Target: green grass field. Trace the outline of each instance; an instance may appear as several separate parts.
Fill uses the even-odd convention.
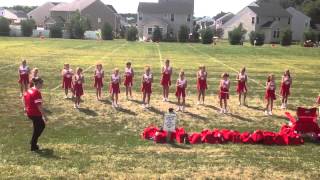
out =
[[[189,132],[201,131],[206,128],[227,128],[242,131],[253,131],[257,129],[276,131],[287,121],[280,109],[280,101],[276,101],[275,116],[266,118],[263,114],[263,99],[266,76],[270,73],[275,73],[278,86],[283,72],[287,67],[291,70],[294,80],[289,104],[292,114],[297,106],[312,106],[319,92],[320,86],[318,72],[320,68],[320,49],[307,49],[297,46],[271,48],[269,44],[263,47],[239,46],[232,46],[222,43],[215,47],[196,44],[162,43],[158,44],[137,42],[133,43],[120,40],[105,42],[74,40],[43,40],[27,38],[0,38],[0,153],[0,179],[48,179],[101,179],[105,178],[116,179],[238,179],[320,179],[320,148],[318,144],[307,142],[304,146],[290,147],[251,145],[197,145],[193,146],[177,145],[157,145],[152,142],[145,141],[140,138],[141,131],[150,124],[161,125],[164,113],[168,107],[175,107],[174,103],[162,103],[160,93],[160,66],[166,58],[170,58],[174,69],[174,79],[176,79],[180,68],[185,70],[189,83],[187,103],[187,113],[179,113],[179,124]],[[45,81],[43,94],[50,121],[39,143],[43,151],[39,153],[29,152],[29,142],[32,131],[32,123],[23,115],[23,108],[19,95],[17,69],[22,58],[27,59],[30,67],[39,67],[41,76]],[[95,101],[95,92],[93,88],[92,73],[97,62],[102,62],[109,78],[113,68],[117,67],[123,71],[125,64],[128,60],[132,61],[137,76],[135,80],[135,101],[127,102],[122,91],[120,103],[122,107],[121,111],[112,110],[106,88],[104,90],[104,102]],[[236,71],[246,65],[250,79],[249,107],[238,107],[234,80],[232,86],[231,115],[220,115],[217,111],[218,104],[217,93],[219,79],[221,72],[230,72],[233,81]],[[79,66],[86,70],[86,78],[84,102],[80,111],[73,109],[73,102],[63,99],[63,93],[60,86],[60,72],[65,62],[70,63],[73,69]],[[146,64],[151,64],[155,79],[154,92],[151,102],[153,108],[149,111],[143,111],[139,104],[141,99],[140,88],[140,77]],[[196,106],[196,71],[199,64],[206,64],[209,74],[209,88],[206,106]],[[171,93],[171,101],[176,101]],[[171,88],[172,94],[175,88]]]

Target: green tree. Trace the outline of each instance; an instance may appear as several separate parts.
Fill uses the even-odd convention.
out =
[[[181,27],[180,25],[180,29],[178,35],[179,42],[187,42],[189,38],[189,29],[186,25],[182,25]]]
[[[35,21],[32,19],[27,19],[29,20],[25,20],[21,21],[21,27],[22,35],[26,37],[28,37],[32,36],[33,32],[33,29],[35,29],[36,25]]]
[[[280,44],[283,46],[290,46],[292,42],[292,31],[288,29],[281,32],[281,37],[280,37],[281,39]]]
[[[106,22],[103,27],[102,30],[102,39],[107,40],[113,40],[113,29],[111,25],[107,22]]]
[[[156,27],[155,28],[153,32],[152,39],[153,42],[160,42],[162,39],[162,34],[161,30],[158,26]]]
[[[0,17],[0,36],[9,36],[10,34],[10,25],[9,21],[5,18],[4,17]]]
[[[254,45],[254,42],[256,42],[255,46],[256,45],[257,46],[262,46],[264,43],[265,38],[265,34],[262,32],[257,32],[254,31],[250,32],[249,36],[251,45]]]
[[[51,26],[50,29],[49,37],[52,38],[61,38],[63,37],[63,33],[62,28],[60,25],[54,24],[56,25]]]
[[[72,16],[69,27],[68,28],[69,31],[72,39],[83,39],[85,31],[92,29],[88,18],[85,17],[80,15],[79,11],[76,11]]]
[[[214,34],[212,29],[208,28],[203,30],[202,29],[201,36],[203,45],[204,44],[212,44],[213,42],[213,38]]]
[[[232,45],[240,45],[243,41],[244,37],[245,39],[245,35],[247,32],[248,31],[244,29],[242,24],[239,24],[239,26],[235,28],[231,31],[228,32],[229,38],[229,43]]]
[[[127,41],[136,41],[137,39],[138,31],[136,27],[129,27],[127,33],[126,37]]]

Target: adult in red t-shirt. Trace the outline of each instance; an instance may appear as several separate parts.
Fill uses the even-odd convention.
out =
[[[41,78],[37,77],[32,79],[34,86],[24,93],[24,97],[25,109],[27,115],[29,119],[31,119],[33,123],[33,133],[31,141],[31,151],[35,151],[39,150],[39,146],[37,145],[38,139],[41,135],[43,131],[45,128],[45,124],[47,120],[47,118],[42,107],[42,98],[40,90],[41,89],[43,85],[43,81]]]

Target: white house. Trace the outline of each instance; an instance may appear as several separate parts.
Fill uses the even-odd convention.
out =
[[[11,24],[20,24],[22,20],[26,20],[27,19],[27,15],[24,12],[20,11],[11,10],[11,9],[0,8],[0,16],[3,17],[4,17],[9,20]]]
[[[163,37],[173,38],[177,38],[179,30],[182,25],[186,25],[191,31],[193,26],[194,4],[194,0],[160,0],[156,3],[144,2],[140,2],[138,9],[138,34],[140,40],[145,40],[151,38],[155,27],[159,27],[162,32]]]
[[[310,28],[310,24],[311,18],[307,16],[301,12],[292,7],[290,7],[286,9],[291,15],[292,16],[291,25],[291,29],[293,33],[292,36],[293,40],[298,41],[299,41],[303,40],[303,36],[304,32],[309,30]]]

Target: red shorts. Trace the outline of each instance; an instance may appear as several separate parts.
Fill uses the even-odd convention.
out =
[[[133,77],[131,76],[127,76],[125,77],[124,86],[127,87],[132,87],[133,85]]]
[[[280,92],[281,96],[286,97],[290,95],[290,85],[282,84],[281,87],[281,91]]]
[[[119,83],[113,84],[115,83],[111,83],[110,86],[110,93],[113,94],[111,93],[118,94],[120,93],[120,88]]]
[[[83,85],[81,84],[75,84],[74,87],[74,94],[77,96],[75,97],[80,97],[84,95]]]
[[[171,86],[171,76],[166,74],[165,73],[162,77],[161,82],[161,84],[163,87],[167,87]]]
[[[65,78],[64,76],[62,84],[62,88],[67,89],[71,89],[72,87],[72,78]]]
[[[198,80],[197,83],[197,87],[198,91],[202,91],[207,90],[207,84],[206,80]]]
[[[275,90],[267,90],[265,94],[265,99],[269,100],[268,99],[276,100]]]
[[[97,88],[101,89],[103,86],[103,80],[104,79],[95,77],[94,87]]]
[[[219,96],[219,98],[225,100],[229,99],[229,89],[220,89]]]
[[[236,91],[237,91],[238,94],[246,93],[247,92],[247,88],[245,82],[238,82]]]
[[[144,93],[151,94],[152,92],[152,83],[143,83],[142,86],[141,91]]]
[[[186,93],[185,88],[177,87],[176,92],[176,96],[179,97],[184,97],[182,98],[186,97]]]
[[[18,82],[21,84],[29,84],[29,75],[27,74],[22,74],[22,76],[21,74]]]

